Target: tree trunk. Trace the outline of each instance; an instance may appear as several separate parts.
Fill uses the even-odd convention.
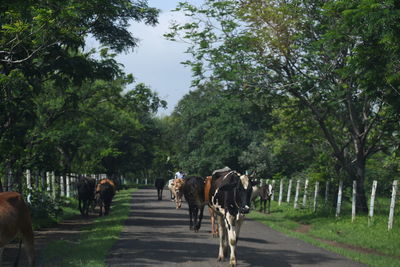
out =
[[[364,186],[365,178],[365,160],[363,159],[358,161],[357,162],[355,168],[356,168],[355,172],[355,176],[357,183],[356,205],[356,212],[358,213],[362,212],[363,213],[367,213],[368,211],[368,206],[366,194]]]

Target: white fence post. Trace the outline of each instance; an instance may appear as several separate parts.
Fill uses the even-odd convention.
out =
[[[49,191],[47,192],[51,191],[51,183],[50,176],[50,172],[46,172],[46,191]]]
[[[54,171],[52,171],[51,174],[51,185],[52,195],[53,199],[56,199],[56,177]]]
[[[319,183],[318,180],[315,184],[314,200],[313,211],[316,212],[317,206],[317,200],[319,188]]]
[[[397,190],[398,180],[394,180],[393,182],[392,189],[392,194],[390,208],[388,224],[388,230],[391,230],[393,228],[393,224],[394,212],[395,206],[396,194]]]
[[[278,201],[278,205],[280,206],[282,201],[283,187],[283,179],[280,180],[279,196]]]
[[[343,185],[343,181],[340,181],[339,183],[339,187],[337,200],[336,213],[336,218],[339,217],[341,208],[342,196]]]
[[[294,208],[297,209],[297,205],[299,193],[300,187],[300,180],[297,180],[296,190],[294,202]]]
[[[357,181],[355,179],[353,182],[352,202],[352,222],[354,222],[356,214],[356,203],[357,187],[356,189],[357,185]]]
[[[275,189],[275,185],[276,181],[274,180],[272,180],[272,185],[273,191],[272,192],[271,201],[274,201]]]
[[[26,178],[27,188],[29,191],[32,190],[32,184],[31,177],[31,173],[29,169],[27,169],[26,172]]]
[[[29,169],[27,169],[26,172],[26,180],[28,192],[27,201],[29,203],[31,203],[31,196],[32,198],[31,192],[32,188],[31,173]]]
[[[289,179],[288,189],[287,194],[287,203],[290,203],[291,191],[292,183],[292,179]]]
[[[375,180],[374,179],[372,186],[370,202],[369,214],[368,221],[369,227],[373,221],[374,209],[374,204],[376,192],[377,185],[377,181]]]
[[[305,181],[304,188],[303,203],[303,208],[305,208],[307,203],[305,202],[307,202],[308,186],[309,181],[307,178]]]
[[[59,178],[60,184],[60,196],[63,197],[65,196],[65,192],[64,183],[65,176],[63,175],[62,174]]]
[[[66,196],[68,199],[71,195],[70,194],[70,190],[71,176],[70,174],[66,174]]]

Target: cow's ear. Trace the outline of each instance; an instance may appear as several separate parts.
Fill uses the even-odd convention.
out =
[[[229,183],[222,185],[219,189],[219,190],[224,191],[226,191],[231,190],[237,186],[238,182],[237,181],[235,182]]]
[[[256,181],[251,181],[251,184],[252,186],[259,185],[259,181],[254,180]]]

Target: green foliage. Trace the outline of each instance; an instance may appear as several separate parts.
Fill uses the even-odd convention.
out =
[[[34,221],[40,218],[42,220],[55,220],[62,215],[62,207],[64,203],[65,199],[58,198],[54,200],[49,193],[36,190],[30,190],[29,193],[29,198],[28,205],[32,215],[32,220]]]
[[[153,139],[148,137],[153,133],[152,117],[159,107],[165,107],[166,103],[158,98],[157,94],[141,83],[131,89],[127,87],[134,82],[132,75],[126,75],[122,70],[122,65],[116,62],[114,52],[128,51],[137,46],[137,39],[128,29],[131,20],[142,21],[149,25],[156,25],[158,10],[148,6],[146,1],[115,0],[99,3],[99,1],[7,1],[1,1],[0,58],[0,169],[5,171],[12,170],[21,191],[22,187],[22,169],[29,168],[62,172],[106,172],[112,176],[136,169],[143,163],[151,164]],[[95,50],[84,53],[85,41],[90,36],[97,39],[102,47],[98,57]]]
[[[244,170],[240,164],[238,158],[242,152],[259,133],[258,130],[262,128],[264,114],[249,102],[241,100],[238,96],[228,94],[222,90],[220,85],[216,83],[210,83],[201,87],[185,96],[180,102],[172,115],[173,121],[171,126],[176,138],[175,157],[174,161],[178,162],[179,166],[190,173],[198,173],[202,175],[209,175],[214,169],[218,169],[224,166],[228,166],[233,169]]]
[[[56,240],[50,243],[43,254],[44,256],[42,263],[43,266],[105,266],[105,261],[109,251],[114,243],[117,241],[123,228],[124,222],[128,218],[133,189],[127,190],[121,191],[116,195],[111,208],[110,214],[96,219],[92,225],[83,230],[78,240]],[[65,252],[66,249],[71,252],[66,255]]]
[[[366,164],[369,157],[380,151],[397,149],[400,140],[391,133],[398,133],[398,105],[399,93],[397,81],[399,50],[394,44],[399,39],[398,30],[400,17],[398,11],[399,6],[392,1],[320,1],[316,0],[286,1],[220,1],[208,0],[199,8],[186,3],[178,5],[178,10],[184,11],[191,19],[187,24],[173,25],[167,37],[175,39],[182,38],[192,44],[187,51],[193,58],[185,63],[192,67],[195,78],[194,84],[201,84],[212,80],[223,81],[226,90],[243,96],[257,104],[275,108],[273,127],[266,130],[268,136],[264,142],[257,141],[265,146],[274,165],[280,165],[276,171],[289,175],[298,171],[309,174],[316,180],[326,179],[330,176],[358,181],[358,202],[363,210],[367,209],[364,187]],[[254,169],[258,163],[252,162]],[[333,156],[335,160],[328,160]]]

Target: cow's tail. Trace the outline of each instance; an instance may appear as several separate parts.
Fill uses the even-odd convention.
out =
[[[19,260],[21,252],[22,242],[22,237],[19,243],[19,246],[17,254],[13,267],[17,267],[19,263]]]

